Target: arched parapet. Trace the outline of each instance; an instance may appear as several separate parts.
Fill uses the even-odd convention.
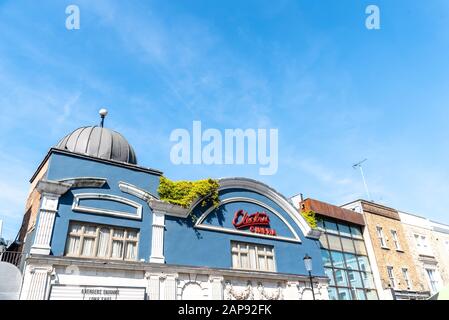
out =
[[[282,208],[300,229],[304,236],[315,238],[319,238],[319,231],[318,233],[309,226],[305,220],[285,197],[274,189],[259,181],[253,179],[237,177],[239,178],[224,178],[219,180],[219,192],[230,189],[243,189],[252,191],[260,194],[268,198]]]

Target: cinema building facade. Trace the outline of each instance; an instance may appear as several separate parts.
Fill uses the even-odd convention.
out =
[[[219,180],[219,206],[203,205],[201,199],[187,209],[159,200],[157,190],[162,172],[138,165],[134,151],[121,134],[100,126],[79,128],[62,139],[55,147],[51,148],[31,179],[31,186],[19,239],[24,253],[28,254],[23,272],[23,281],[20,299],[51,299],[235,299],[239,300],[262,299],[312,299],[311,280],[315,299],[328,300],[328,280],[323,267],[319,240],[320,232],[310,227],[289,200],[265,184],[245,178],[229,178]],[[312,257],[313,267],[310,279],[303,260],[306,255]]]

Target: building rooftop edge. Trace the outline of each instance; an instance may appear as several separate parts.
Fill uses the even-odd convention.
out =
[[[440,222],[421,215],[408,212],[393,208],[380,204],[375,203],[367,200],[361,199],[358,199],[351,201],[341,205],[340,207],[341,207],[357,202],[363,202],[372,204],[380,206],[387,208],[389,208],[398,212],[398,214],[402,214],[409,215],[427,220],[432,224],[436,224],[441,225],[448,228],[449,230],[449,224]],[[433,225],[430,226],[433,227]]]
[[[105,163],[138,171],[154,174],[159,176],[163,174],[163,172],[155,169],[145,167],[138,165],[121,162],[113,160],[99,158],[83,154],[73,152],[52,147],[49,150],[43,160],[42,160],[32,176],[29,181],[31,183],[35,178],[40,171],[51,155],[55,153],[72,156],[76,157],[90,160],[102,163]]]
[[[355,224],[364,226],[365,222],[363,216],[363,215],[352,210],[347,209],[330,203],[319,200],[312,198],[308,197],[301,202],[303,203],[313,203],[313,202],[325,205],[340,211],[344,216],[340,216],[337,212],[325,212],[317,211],[316,213],[332,218],[343,221],[350,222]]]

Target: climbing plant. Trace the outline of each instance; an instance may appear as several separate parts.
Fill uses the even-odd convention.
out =
[[[209,202],[216,207],[219,203],[218,190],[219,185],[218,180],[210,179],[206,179],[194,181],[174,181],[162,176],[160,178],[160,183],[158,189],[158,193],[161,200],[173,204],[187,208],[191,206],[195,200],[202,199],[201,206],[206,206]],[[191,216],[193,220],[195,218]]]
[[[303,210],[302,209],[301,214],[305,219],[311,228],[315,228],[318,226],[317,219],[315,212],[312,210]]]

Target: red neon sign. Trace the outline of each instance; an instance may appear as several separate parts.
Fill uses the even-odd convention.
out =
[[[243,209],[236,211],[232,223],[236,229],[242,229],[249,228],[249,232],[276,236],[276,231],[269,228],[270,222],[269,216],[264,212],[258,212],[251,214],[246,213]]]

